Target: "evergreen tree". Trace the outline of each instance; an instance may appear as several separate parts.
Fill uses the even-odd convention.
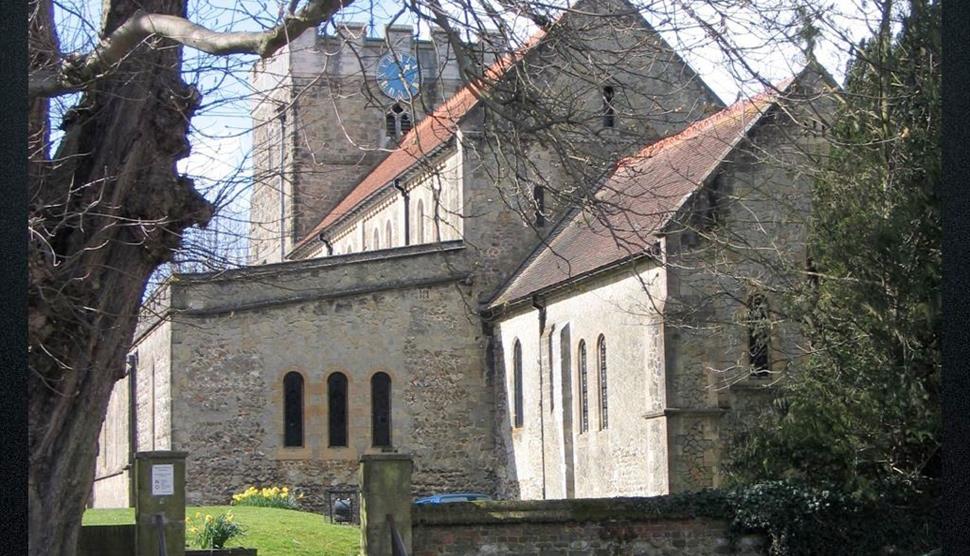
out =
[[[824,488],[836,488],[861,500],[892,499],[910,501],[935,493],[938,481],[942,426],[940,402],[941,341],[941,221],[938,191],[940,179],[940,8],[937,0],[910,0],[897,35],[892,36],[893,2],[885,0],[882,25],[876,36],[860,48],[848,74],[837,123],[831,130],[831,157],[816,183],[810,251],[815,269],[804,291],[793,293],[791,301],[803,314],[810,353],[801,371],[787,382],[775,404],[773,414],[740,438],[730,467],[738,483],[791,478]]]

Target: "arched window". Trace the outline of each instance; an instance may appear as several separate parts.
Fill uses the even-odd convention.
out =
[[[603,127],[607,128],[611,128],[615,126],[615,113],[614,100],[615,92],[613,86],[605,86],[602,91],[603,97]]]
[[[544,187],[540,185],[535,185],[533,191],[533,195],[535,206],[534,220],[536,227],[543,227],[546,221],[545,214],[544,191]]]
[[[767,301],[763,295],[755,294],[748,300],[748,344],[749,362],[753,375],[760,376],[766,375],[770,370],[770,363],[769,356],[771,327],[770,314]]]
[[[397,118],[393,108],[400,108],[396,104],[392,109],[387,112],[385,116],[385,131],[387,139],[393,140],[397,138]]]
[[[378,228],[375,227],[373,233],[374,248],[375,250],[380,249],[380,237]]]
[[[403,137],[411,130],[412,126],[410,118],[407,113],[402,113],[400,117],[400,137],[404,138]]]
[[[588,412],[588,377],[586,361],[586,348],[585,341],[581,339],[578,349],[578,360],[580,379],[580,432],[587,432],[589,429]]]
[[[398,141],[411,130],[412,124],[409,115],[401,105],[396,103],[390,109],[385,116],[386,137],[391,140]]]
[[[424,242],[424,209],[423,200],[419,199],[417,204],[416,211],[416,243],[420,244]]]
[[[597,342],[598,362],[598,373],[600,401],[600,419],[599,426],[600,430],[608,428],[608,400],[606,350],[605,336],[601,334]]]
[[[524,419],[523,412],[524,407],[523,398],[522,352],[520,342],[516,340],[514,345],[513,354],[513,423],[515,428],[519,428],[523,426]]]
[[[348,421],[347,417],[348,407],[348,381],[344,374],[338,372],[330,375],[327,382],[328,390],[328,446],[333,447],[346,447],[348,443]]]
[[[303,397],[304,383],[302,375],[297,372],[290,372],[285,375],[283,382],[284,390],[284,447],[303,447]]]
[[[376,447],[391,447],[391,379],[386,373],[380,372],[374,375],[371,380],[372,424],[372,444]]]
[[[385,235],[386,247],[389,248],[393,247],[392,228],[391,221],[387,219],[385,229]]]

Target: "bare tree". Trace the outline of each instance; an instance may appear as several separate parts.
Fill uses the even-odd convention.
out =
[[[125,354],[134,330],[138,305],[150,274],[178,248],[182,231],[193,225],[203,226],[210,220],[213,206],[194,189],[192,181],[176,172],[176,161],[188,155],[187,130],[200,93],[181,81],[181,43],[217,53],[246,52],[268,55],[286,43],[286,38],[326,19],[342,6],[341,2],[311,1],[300,11],[291,10],[280,25],[263,33],[218,34],[187,21],[185,1],[105,2],[100,45],[82,56],[65,56],[59,51],[52,1],[40,0],[30,3],[30,155],[29,262],[29,549],[31,554],[72,554],[75,548],[84,503],[91,488],[98,433],[113,383],[123,374]],[[75,90],[82,91],[81,99],[63,121],[64,136],[52,157],[48,153],[47,97]]]
[[[138,306],[153,272],[176,255],[188,229],[209,223],[216,207],[226,205],[239,190],[221,185],[205,196],[175,165],[189,153],[188,135],[192,118],[202,99],[199,91],[182,81],[182,46],[219,56],[244,53],[268,58],[305,30],[317,27],[351,8],[352,0],[292,0],[277,14],[248,14],[266,25],[260,32],[214,31],[187,18],[187,0],[106,0],[100,27],[74,19],[77,28],[85,26],[94,46],[78,54],[61,51],[53,0],[31,0],[29,16],[29,291],[29,542],[31,554],[73,554],[84,504],[92,485],[98,433],[114,382],[124,374],[124,357],[134,333]],[[553,25],[565,7],[527,1],[428,1],[402,3],[401,12],[441,27],[456,53],[463,79],[496,118],[488,123],[490,140],[482,142],[483,156],[508,173],[495,181],[510,184],[499,197],[517,209],[541,238],[547,230],[542,223],[572,206],[595,206],[591,187],[610,170],[610,162],[644,141],[643,132],[621,127],[601,149],[580,138],[602,126],[602,113],[591,123],[588,108],[577,109],[568,97],[548,97],[549,83],[567,76],[601,92],[616,75],[615,67],[587,64],[590,53],[578,34],[557,33]],[[749,42],[739,41],[729,27],[737,10],[714,0],[678,1],[638,6],[609,25],[621,25],[643,15],[678,32],[701,29],[674,46],[690,48],[710,47],[723,54],[733,74],[747,82],[769,82],[748,61]],[[760,11],[749,11],[742,28],[763,30],[760,45],[800,43],[806,20],[823,13],[813,0],[804,0],[799,14],[782,2],[766,2]],[[520,65],[524,30],[549,32],[544,48],[556,50],[566,62],[544,69],[541,52]],[[507,64],[501,73],[489,73],[463,39],[470,33],[493,36],[492,53]],[[77,92],[80,99],[64,115],[56,151],[51,154],[50,99]],[[212,264],[211,253],[223,248],[204,239],[177,256],[182,263]],[[564,171],[554,181],[527,162],[540,150],[560,163]],[[601,60],[620,59],[646,45],[630,44],[601,52]],[[616,118],[646,125],[638,114],[617,108]],[[840,37],[844,30],[832,22],[830,36]],[[580,35],[593,27],[572,29]]]

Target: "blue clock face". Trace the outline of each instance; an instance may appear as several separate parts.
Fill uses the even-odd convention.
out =
[[[396,100],[410,100],[418,92],[420,79],[417,59],[407,54],[387,54],[380,59],[377,68],[377,82],[383,93]]]

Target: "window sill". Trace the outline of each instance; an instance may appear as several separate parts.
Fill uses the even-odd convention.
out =
[[[310,458],[311,452],[309,448],[305,446],[301,447],[287,447],[279,448],[276,453],[274,459],[279,460],[305,460]]]

